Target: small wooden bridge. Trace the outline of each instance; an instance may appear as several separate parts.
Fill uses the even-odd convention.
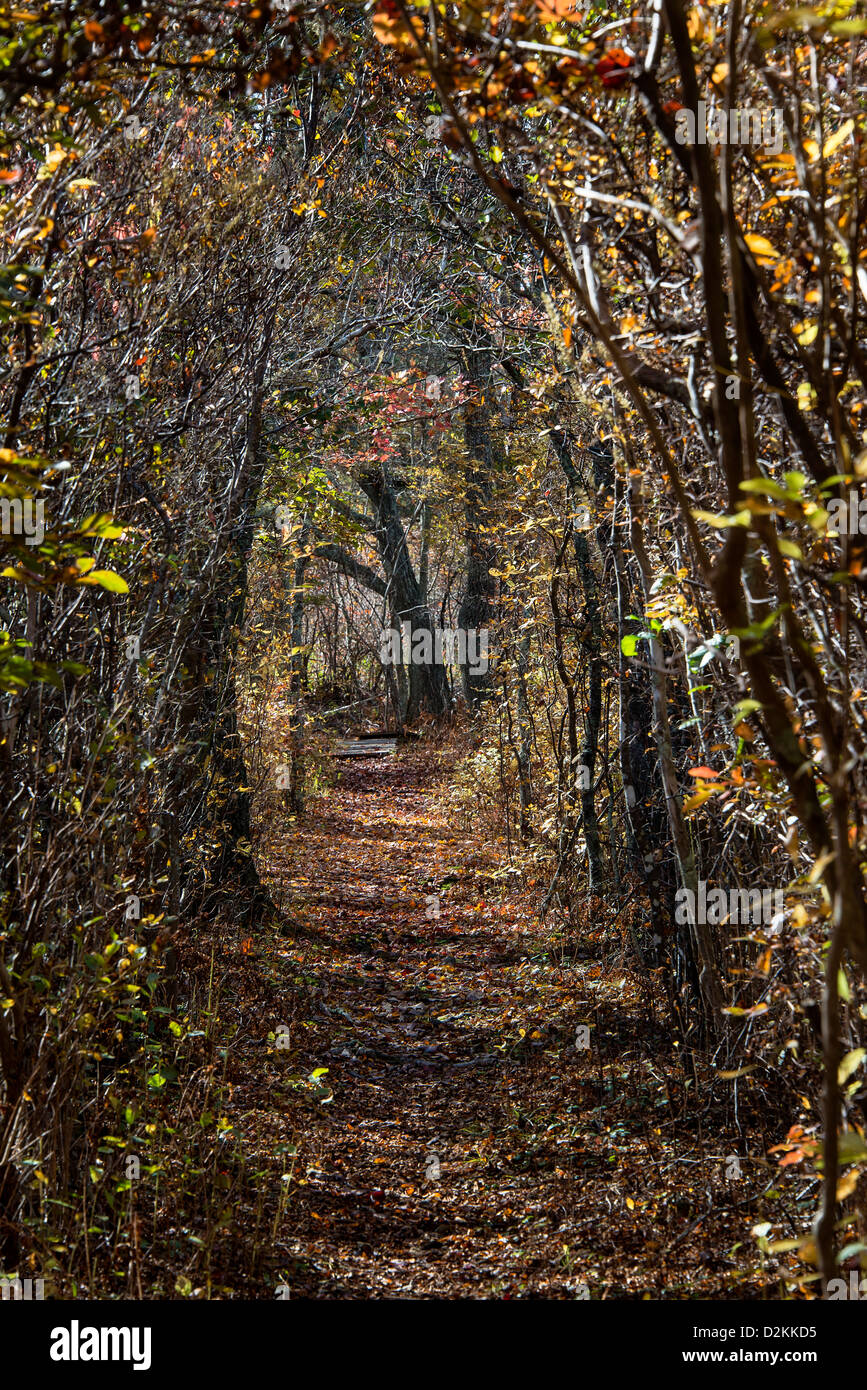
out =
[[[380,757],[395,756],[397,741],[396,736],[389,735],[373,734],[338,740],[335,752],[336,758],[363,757]]]

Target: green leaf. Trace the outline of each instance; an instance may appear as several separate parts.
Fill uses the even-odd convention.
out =
[[[862,1136],[851,1130],[840,1135],[838,1142],[838,1155],[840,1164],[847,1164],[862,1161],[867,1158],[867,1146]]]
[[[626,635],[621,640],[621,649],[624,655],[630,657],[634,655],[637,648],[638,638],[633,635]]]
[[[788,500],[787,494],[784,488],[772,480],[762,477],[743,480],[739,485],[740,490],[752,494],[757,494],[770,496],[780,500]]]
[[[808,481],[806,475],[799,471],[789,471],[784,474],[784,479],[787,492],[791,496],[800,496],[804,488]]]
[[[747,698],[740,701],[735,705],[733,712],[734,723],[739,723],[746,716],[763,708],[762,703],[756,700]]]
[[[675,574],[667,572],[659,577],[652,585],[650,591],[650,595],[655,595],[670,585],[677,582],[677,578]]]
[[[718,529],[723,529],[737,526],[748,527],[751,521],[751,515],[749,511],[744,509],[731,516],[720,514],[715,514],[700,510],[694,510],[692,514],[695,519],[706,523]]]
[[[771,630],[785,609],[781,606],[760,622],[754,623],[747,627],[732,629],[732,635],[742,639],[750,639],[757,640],[762,638]]]

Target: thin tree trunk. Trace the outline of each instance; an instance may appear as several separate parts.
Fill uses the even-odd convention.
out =
[[[674,762],[667,698],[667,681],[662,644],[654,633],[649,640],[655,733],[664,798],[682,885],[692,896],[693,903],[698,904],[698,879],[693,845],[681,806],[677,774]],[[710,925],[699,922],[697,911],[690,914],[690,931],[698,974],[701,996],[705,1006],[708,1026],[713,1035],[719,1034],[724,997]],[[641,496],[636,487],[632,495],[631,542],[640,569],[646,604],[649,598],[652,581],[652,573],[643,538],[643,529],[640,517]]]
[[[580,511],[587,511],[587,522],[581,529],[574,529],[573,547],[584,596],[584,623],[580,641],[587,656],[588,703],[585,714],[583,737],[579,760],[587,774],[582,778],[581,795],[582,823],[587,849],[588,871],[588,891],[592,894],[600,891],[605,876],[596,803],[596,769],[601,721],[603,668],[602,645],[602,623],[599,578],[593,563],[589,541],[591,508],[582,503],[579,477],[572,458],[568,438],[562,430],[553,430],[552,435],[555,451],[566,478],[573,521]],[[597,491],[604,457],[594,455],[594,484]]]
[[[491,571],[496,564],[496,551],[489,534],[492,475],[495,459],[491,432],[489,398],[491,388],[492,356],[490,350],[468,351],[465,355],[465,367],[473,389],[464,409],[464,431],[467,454],[464,507],[466,552],[466,584],[458,615],[458,626],[466,632],[480,632],[488,627],[494,611],[496,587]],[[474,669],[467,660],[461,667],[464,696],[469,707],[476,711],[491,692],[491,671]]]

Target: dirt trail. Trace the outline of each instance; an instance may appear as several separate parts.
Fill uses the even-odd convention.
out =
[[[272,886],[297,924],[274,965],[295,983],[288,1049],[269,1051],[270,1128],[289,1146],[286,1205],[275,1222],[275,1259],[295,1298],[418,1297],[550,1298],[601,1297],[741,1297],[758,1291],[723,1253],[745,1238],[744,1188],[734,1194],[722,1184],[723,1144],[677,1128],[678,1088],[665,1073],[674,1069],[639,982],[619,959],[604,971],[598,954],[564,963],[551,927],[539,925],[531,909],[535,891],[507,869],[505,846],[453,827],[446,794],[449,763],[423,747],[343,764],[340,782],[277,845],[270,864]],[[590,1047],[575,1047],[578,1025],[590,1026]]]

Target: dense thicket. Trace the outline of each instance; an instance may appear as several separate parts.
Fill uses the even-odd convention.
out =
[[[861,498],[865,464],[863,23],[843,6],[768,15],[757,5],[580,8],[566,2],[418,5],[386,0],[373,6],[63,4],[26,15],[3,6],[3,446],[2,761],[3,922],[0,943],[0,1265],[38,1253],[74,1281],[118,1264],[130,1187],[108,1161],[132,1152],[171,1172],[167,1092],[213,1071],[226,1026],[208,996],[208,952],[226,925],[252,936],[272,918],[251,845],[250,796],[282,814],[302,815],[329,708],[397,727],[472,719],[477,749],[466,769],[482,824],[508,834],[520,863],[536,865],[571,952],[591,921],[618,935],[691,1079],[721,1106],[769,1107],[824,1168],[817,1246],[824,1278],[834,1271],[834,1222],[865,1158],[860,1088],[867,930],[863,688],[867,685]],[[382,629],[489,633],[489,666],[465,652],[445,665],[383,661]],[[213,1161],[208,1079],[192,1164]],[[277,702],[285,714],[281,747],[264,731],[263,711]],[[726,905],[688,911],[718,890]]]

